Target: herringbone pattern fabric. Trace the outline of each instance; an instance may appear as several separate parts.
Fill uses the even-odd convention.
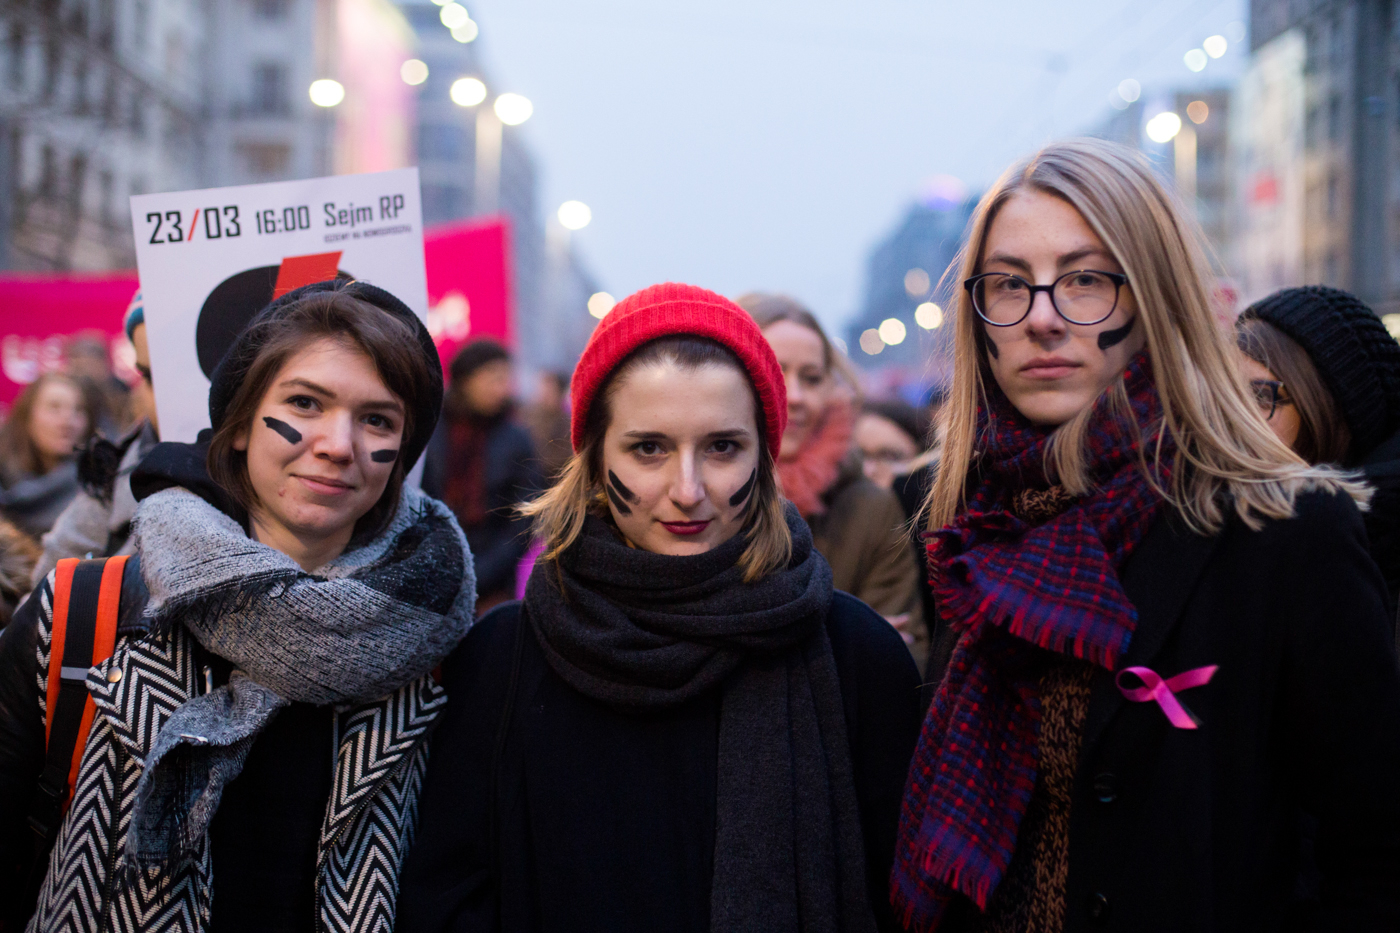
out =
[[[167,637],[120,638],[112,659],[90,672],[87,685],[99,710],[86,743],[72,802],[50,862],[30,933],[200,933],[209,929],[213,879],[207,839],[198,856],[170,874],[133,870],[123,859],[125,837],[131,819],[136,785],[155,736],[172,712],[198,689],[192,638],[178,625]],[[446,693],[426,676],[382,700],[339,713],[337,766],[322,832],[317,898],[322,924],[335,933],[391,933],[400,871],[416,825],[418,798],[427,764],[426,734],[446,703]],[[51,606],[47,588],[41,588],[40,683],[46,684]],[[114,684],[107,674],[121,672]]]

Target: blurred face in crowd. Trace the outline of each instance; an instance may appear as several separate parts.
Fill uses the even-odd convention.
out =
[[[404,403],[385,386],[369,356],[349,341],[323,337],[290,357],[273,378],[247,430],[235,439],[233,447],[247,453],[247,471],[256,499],[250,514],[254,538],[290,556],[309,571],[340,555],[348,543],[356,522],[377,503],[389,480],[403,439]]]
[[[791,321],[779,320],[762,331],[773,350],[784,374],[787,394],[788,420],[782,439],[780,454],[781,459],[792,459],[820,425],[823,417],[836,392],[836,382],[828,367],[822,337],[809,328]]]
[[[67,370],[75,375],[89,379],[100,385],[111,375],[107,354],[107,349],[104,341],[87,338],[82,338],[73,341],[67,349]]]
[[[745,375],[731,366],[717,364],[685,369],[670,360],[637,368],[620,376],[608,400],[611,419],[602,444],[601,468],[613,519],[626,539],[639,548],[660,554],[687,555],[703,553],[727,541],[742,529],[748,499],[753,495],[760,455],[754,394]]]
[[[1017,410],[1033,423],[1057,427],[1093,402],[1145,344],[1145,328],[1136,320],[1138,310],[1128,285],[1119,288],[1116,305],[1107,319],[1092,325],[1073,324],[1058,314],[1047,292],[1036,292],[1027,317],[1011,326],[997,327],[981,322],[987,337],[987,361],[997,383]],[[1059,197],[1027,189],[1012,196],[997,212],[985,239],[981,272],[1010,273],[1033,285],[1049,285],[1070,271],[1091,270],[1122,274],[1121,267],[1076,209]]]
[[[1301,421],[1297,408],[1288,398],[1287,385],[1280,390],[1280,400],[1273,408],[1272,415],[1266,406],[1262,413],[1266,416],[1269,427],[1284,444],[1292,448],[1297,441],[1301,427]],[[1240,352],[1241,368],[1247,380],[1281,381],[1269,368]]]
[[[153,391],[153,386],[146,326],[143,322],[132,329],[132,342],[135,352],[134,366],[142,378],[133,386],[132,394],[133,417],[138,420],[146,418],[158,432],[159,427]]]
[[[46,472],[73,454],[74,448],[87,436],[89,425],[82,393],[77,384],[68,379],[60,377],[45,378],[38,388],[29,419],[29,435]]]
[[[494,360],[479,367],[461,381],[459,387],[463,399],[472,412],[483,417],[491,417],[500,413],[511,398],[512,382],[512,368],[509,360]]]
[[[878,486],[887,489],[891,488],[895,477],[904,472],[907,465],[919,452],[918,444],[907,432],[892,420],[871,412],[864,412],[855,422],[853,438],[862,455],[865,475]]]

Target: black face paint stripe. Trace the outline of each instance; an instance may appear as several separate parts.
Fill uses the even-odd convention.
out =
[[[748,498],[755,484],[757,472],[756,467],[750,477],[740,489],[729,499],[729,506],[734,507],[740,505]]]
[[[610,485],[605,487],[607,495],[615,508],[621,515],[631,515],[631,510],[626,504],[615,490]]]
[[[372,461],[379,463],[390,463],[395,461],[398,457],[399,453],[399,449],[387,449],[374,451],[370,455]]]
[[[1098,335],[1097,342],[1100,350],[1105,351],[1122,342],[1130,335],[1136,324],[1136,315],[1128,323],[1119,328],[1102,332]]]
[[[280,435],[290,443],[297,444],[303,440],[302,434],[288,424],[273,417],[264,417],[265,424]]]
[[[608,475],[611,486],[622,498],[631,503],[635,504],[640,502],[640,498],[621,482],[614,472],[609,470]]]
[[[988,354],[993,358],[999,358],[999,351],[995,342],[989,334],[984,331],[984,341]]]

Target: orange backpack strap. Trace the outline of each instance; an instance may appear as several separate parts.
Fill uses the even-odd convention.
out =
[[[92,560],[64,559],[57,564],[53,589],[53,606],[46,701],[46,757],[29,823],[42,840],[50,843],[71,800],[71,794],[96,708],[85,686],[88,669],[110,658],[115,648],[122,579],[128,556]]]

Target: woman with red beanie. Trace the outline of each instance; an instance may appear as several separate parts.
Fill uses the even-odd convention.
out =
[[[895,928],[885,894],[905,773],[919,724],[918,676],[898,636],[876,612],[832,587],[831,571],[796,511],[778,492],[774,466],[786,418],[784,379],[773,353],[749,315],[719,294],[670,283],[645,289],[617,305],[597,327],[572,379],[572,458],[554,487],[527,508],[546,547],[522,600],[487,613],[443,668],[451,703],[434,741],[417,842],[404,871],[398,931],[611,931],[870,931]]]

